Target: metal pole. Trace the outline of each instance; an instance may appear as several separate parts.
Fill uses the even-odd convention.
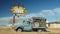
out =
[[[15,24],[15,17],[16,13],[13,17],[13,24]]]

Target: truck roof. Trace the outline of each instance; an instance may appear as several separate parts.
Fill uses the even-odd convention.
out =
[[[44,17],[32,17],[32,19],[35,19],[46,20]]]

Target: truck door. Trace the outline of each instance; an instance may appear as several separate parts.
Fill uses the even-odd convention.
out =
[[[26,21],[25,23],[24,21],[24,30],[31,30],[32,28],[31,24],[30,23]]]

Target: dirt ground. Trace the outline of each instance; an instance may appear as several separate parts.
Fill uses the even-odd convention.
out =
[[[46,29],[50,32],[18,32],[14,31],[11,27],[5,26],[0,26],[0,34],[60,34],[60,28],[48,28]]]

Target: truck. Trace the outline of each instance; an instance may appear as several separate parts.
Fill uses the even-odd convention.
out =
[[[15,31],[19,32],[26,31],[33,31],[40,32],[44,31],[45,33],[46,29],[46,19],[43,17],[33,17],[27,20],[21,20],[24,22],[13,25],[13,27],[12,27]]]

